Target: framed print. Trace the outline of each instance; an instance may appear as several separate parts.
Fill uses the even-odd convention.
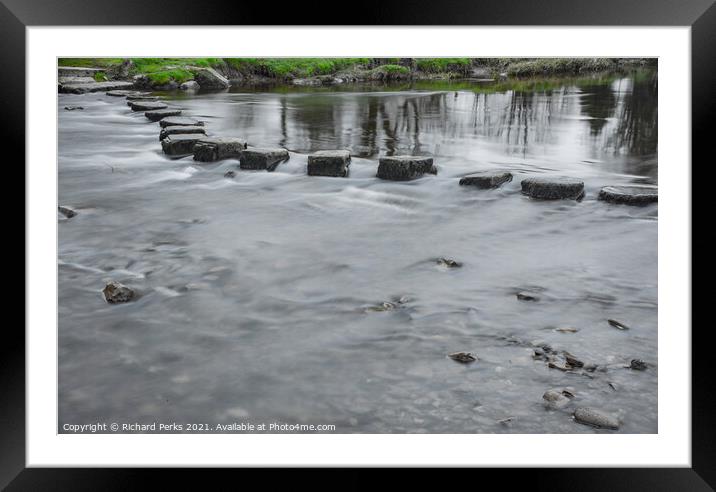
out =
[[[25,224],[26,324],[5,347],[2,482],[9,490],[130,487],[148,474],[72,468],[277,467],[467,467],[496,475],[501,467],[542,468],[552,488],[581,482],[584,489],[710,490],[713,485],[713,402],[703,330],[691,328],[691,162],[705,150],[714,78],[713,46],[716,11],[711,2],[644,6],[643,2],[581,5],[579,13],[561,2],[428,5],[407,9],[391,3],[362,8],[348,24],[310,20],[290,7],[266,24],[269,6],[147,2],[139,8],[102,2],[3,2],[3,65],[9,68],[3,101],[10,141],[24,141]],[[359,488],[371,480],[356,469],[351,484]],[[525,470],[513,479],[533,481]]]

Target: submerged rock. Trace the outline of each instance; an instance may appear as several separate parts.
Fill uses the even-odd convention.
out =
[[[629,328],[628,326],[616,320],[612,319],[608,319],[607,322],[612,326],[620,330],[628,330]]]
[[[201,89],[227,89],[230,85],[229,80],[212,68],[208,67],[192,67],[191,69],[194,74],[195,81],[196,81]]]
[[[440,257],[436,261],[436,262],[439,266],[443,266],[449,268],[458,268],[462,267],[462,263],[452,259]]]
[[[581,407],[576,409],[573,415],[575,420],[579,423],[599,428],[618,430],[620,426],[620,423],[618,419],[610,415],[589,407]]]
[[[194,160],[202,162],[211,162],[229,158],[239,158],[241,154],[247,147],[247,143],[244,139],[232,137],[208,138],[204,137],[198,141],[194,151]]]
[[[163,118],[159,121],[160,127],[165,128],[171,126],[204,126],[204,122],[192,118],[184,117],[178,117],[171,116]]]
[[[386,301],[374,306],[370,306],[365,309],[366,312],[379,312],[390,311],[396,309],[397,307],[396,303]]]
[[[161,141],[162,149],[165,154],[172,156],[190,155],[194,152],[195,144],[204,136],[197,134],[173,134],[175,135],[170,135]]]
[[[71,218],[77,215],[77,212],[71,208],[63,206],[58,206],[58,212],[65,216],[67,219]]]
[[[232,170],[228,170],[224,175],[225,178],[229,178],[231,179],[235,178],[236,174],[236,172]]]
[[[135,296],[134,290],[116,281],[108,282],[102,291],[105,299],[109,303],[122,303],[131,301]]]
[[[471,363],[476,361],[478,359],[473,354],[465,352],[455,352],[448,354],[448,357],[453,360],[462,363]]]
[[[248,148],[241,153],[240,160],[240,169],[274,171],[279,164],[289,159],[289,154],[287,150],[279,148]]]
[[[167,109],[158,110],[150,111],[145,112],[145,117],[153,122],[162,120],[164,118],[171,116],[177,116],[181,115],[182,111],[181,110]]]
[[[535,302],[539,301],[540,298],[536,295],[527,291],[523,291],[516,293],[516,297],[518,300],[531,302]]]
[[[643,360],[639,359],[634,359],[630,361],[630,369],[634,370],[638,370],[642,371],[647,369],[647,365]]]
[[[530,178],[524,179],[521,183],[522,193],[536,199],[548,200],[565,199],[581,200],[584,196],[584,185],[583,181],[570,178],[558,177],[552,178]]]
[[[168,108],[168,106],[166,103],[153,101],[130,100],[127,104],[134,111],[149,111],[160,110]]]
[[[426,173],[437,174],[437,170],[433,163],[433,157],[407,156],[391,156],[380,158],[376,177],[381,179],[397,181],[406,181],[422,177]]]
[[[157,96],[152,95],[148,93],[133,93],[135,94],[130,94],[126,96],[127,101],[158,101],[160,98]]]
[[[513,175],[508,172],[502,172],[486,171],[471,174],[463,177],[459,180],[459,185],[464,186],[473,186],[482,189],[491,189],[500,187],[504,183],[512,181]]]
[[[598,199],[607,202],[617,204],[633,205],[640,206],[658,202],[658,187],[650,185],[631,185],[629,186],[610,186],[604,187],[599,191]]]
[[[160,141],[166,138],[171,135],[182,134],[198,134],[205,135],[205,131],[204,127],[200,126],[169,126],[164,128],[160,131],[159,138]]]
[[[548,408],[559,409],[569,405],[574,397],[573,393],[567,390],[552,389],[545,392],[542,397],[545,403]]]
[[[68,111],[80,110],[84,110],[84,107],[80,106],[67,106],[63,108]]]
[[[325,151],[318,151],[308,156],[307,174],[313,176],[347,177],[349,172],[349,167],[351,160],[350,152],[346,150],[327,150]]]

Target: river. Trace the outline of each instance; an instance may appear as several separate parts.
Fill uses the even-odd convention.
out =
[[[291,152],[290,160],[271,172],[238,170],[236,160],[208,164],[163,156],[158,138],[159,126],[127,108],[125,100],[100,93],[58,96],[59,137],[58,176],[59,204],[76,208],[78,216],[58,222],[59,334],[59,425],[97,422],[226,424],[234,422],[332,424],[336,433],[610,433],[573,422],[571,410],[588,405],[620,418],[620,433],[657,433],[657,204],[637,208],[597,201],[600,186],[657,182],[657,90],[655,74],[638,72],[587,79],[566,79],[504,87],[475,82],[424,82],[399,86],[278,87],[234,88],[227,92],[162,94],[188,116],[203,119],[210,135],[243,137],[253,146],[282,146]],[[537,174],[582,178],[587,196],[581,201],[538,202],[520,194],[520,180]],[[439,173],[406,183],[375,179],[378,156],[404,153],[433,155]],[[309,177],[305,171],[307,152],[346,147],[353,155],[349,178]],[[534,347],[545,343],[599,366],[595,372],[563,372],[533,358]],[[512,171],[513,181],[494,191],[458,186],[459,176],[488,168]],[[108,280],[117,280],[139,291],[139,298],[126,304],[106,304],[100,292]],[[567,387],[576,397],[564,410],[546,409],[541,398],[546,389]],[[472,352],[479,360],[462,365],[445,356],[454,351]],[[384,313],[368,307],[403,297],[406,302]],[[539,293],[539,302],[518,301],[514,293],[526,289]],[[464,266],[450,269],[435,264],[436,257],[454,258]],[[640,358],[649,366],[643,372],[622,367]],[[631,329],[622,331],[606,323],[615,318]],[[237,171],[234,180],[223,177],[230,168]],[[85,109],[65,111],[72,104]]]

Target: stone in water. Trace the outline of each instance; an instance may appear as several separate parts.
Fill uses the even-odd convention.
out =
[[[159,141],[163,140],[171,135],[180,134],[200,134],[205,135],[205,129],[200,126],[169,126],[160,130]]]
[[[437,174],[437,170],[433,164],[433,157],[407,156],[391,156],[380,158],[377,173],[377,177],[381,179],[397,181],[406,181],[422,177],[426,173]]]
[[[242,151],[240,158],[240,169],[273,171],[281,163],[289,160],[289,153],[285,149],[275,148],[250,148]]]
[[[580,201],[584,196],[584,181],[568,178],[556,177],[558,178],[530,178],[526,179],[521,182],[522,193],[536,199],[547,200],[570,199]]]
[[[145,112],[145,117],[152,121],[158,121],[170,116],[178,116],[181,114],[181,110],[164,109],[160,110],[149,111]]]
[[[127,105],[128,104],[133,111],[149,111],[165,109],[169,106],[163,102],[147,101],[128,101]]]
[[[204,122],[192,118],[184,117],[175,117],[167,117],[158,122],[163,129],[170,126],[204,126]]]
[[[619,421],[614,417],[595,409],[587,407],[581,407],[576,409],[573,415],[576,421],[582,424],[589,425],[599,428],[603,428],[616,430],[619,429],[620,425]]]
[[[122,303],[131,301],[135,296],[135,292],[130,288],[116,281],[110,281],[102,291],[105,299],[109,303]]]
[[[598,200],[606,201],[610,203],[641,206],[657,202],[658,200],[658,187],[649,185],[633,185],[629,186],[608,186],[601,189],[598,196]]]
[[[351,160],[350,152],[346,150],[326,150],[324,151],[318,151],[308,156],[307,174],[313,176],[347,177],[349,172],[349,167]]]
[[[241,154],[247,147],[247,143],[244,139],[231,137],[211,138],[205,137],[198,141],[194,151],[194,160],[202,162],[211,162],[229,158],[239,158]]]
[[[449,354],[448,353],[448,357],[458,362],[463,363],[471,363],[476,361],[478,359],[473,354],[464,352],[457,352]]]
[[[193,153],[195,145],[202,137],[202,135],[194,134],[175,134],[167,137],[161,141],[162,149],[165,154],[172,156],[188,155]]]
[[[511,173],[507,172],[480,172],[467,175],[460,179],[459,184],[462,186],[473,186],[482,189],[487,189],[498,188],[503,184],[511,181],[513,177]]]

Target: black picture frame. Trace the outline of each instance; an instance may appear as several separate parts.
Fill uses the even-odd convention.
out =
[[[671,1],[667,0],[544,0],[540,1],[518,0],[428,2],[421,0],[400,3],[394,0],[370,1],[350,5],[339,14],[337,4],[325,2],[279,4],[264,2],[251,3],[180,0],[127,0],[120,2],[105,0],[0,0],[0,46],[3,74],[0,96],[0,114],[4,120],[6,142],[25,142],[25,27],[30,26],[200,25],[411,25],[613,26],[691,26],[692,46],[692,159],[706,158],[711,143],[710,132],[716,103],[712,93],[716,87],[716,12],[714,0]],[[713,490],[716,485],[716,463],[714,423],[715,408],[708,327],[692,330],[692,468],[595,469],[488,470],[461,470],[445,480],[448,487],[488,484],[482,480],[495,479],[508,488],[521,484],[532,489],[567,490]],[[6,323],[0,356],[0,486],[12,490],[132,490],[146,484],[148,479],[160,476],[166,489],[173,482],[187,483],[185,472],[177,470],[65,469],[25,468],[25,335],[20,324]],[[317,484],[340,485],[341,489],[361,489],[377,485],[369,471],[352,470],[338,478],[333,473],[303,470],[290,479]],[[213,471],[200,470],[203,489],[229,479],[230,470]],[[243,470],[243,480],[262,480],[266,470]],[[18,174],[16,182],[25,182],[24,170],[18,166],[10,171]],[[16,162],[25,162],[25,148],[17,148]],[[332,19],[317,17],[314,12],[334,13]],[[271,489],[282,485],[273,475]],[[20,290],[16,284],[9,288],[15,296]],[[422,473],[416,472],[411,477],[422,482]],[[691,327],[669,327],[685,331]],[[23,239],[23,258],[27,248]]]

